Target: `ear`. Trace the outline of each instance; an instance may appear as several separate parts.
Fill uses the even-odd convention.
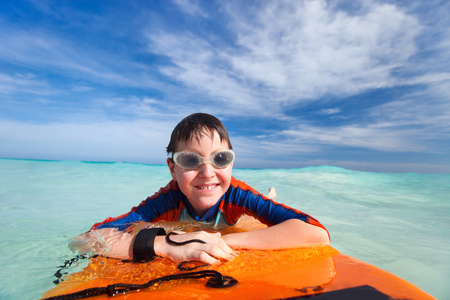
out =
[[[170,172],[172,176],[172,179],[175,181],[177,181],[175,171],[175,164],[171,158],[167,158],[167,164],[169,168]]]

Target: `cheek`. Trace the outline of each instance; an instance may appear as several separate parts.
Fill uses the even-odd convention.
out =
[[[221,171],[219,176],[220,176],[225,185],[229,186],[231,181],[232,172],[232,168],[231,167]]]
[[[173,171],[174,180],[176,180],[177,181],[179,186],[182,187],[189,185],[189,184],[195,177],[195,176],[194,172],[190,171],[187,171],[180,169],[179,170],[175,169],[174,173]]]

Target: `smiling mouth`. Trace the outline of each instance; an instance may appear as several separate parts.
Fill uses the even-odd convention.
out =
[[[211,190],[217,187],[218,185],[219,184],[215,184],[211,185],[207,185],[201,186],[197,186],[198,189],[203,190]]]

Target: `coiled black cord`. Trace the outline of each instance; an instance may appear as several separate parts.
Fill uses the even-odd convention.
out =
[[[126,284],[120,283],[109,285],[105,287],[92,288],[69,294],[51,297],[42,300],[67,300],[80,299],[92,297],[106,294],[109,296],[113,296],[119,293],[125,293],[134,290],[145,289],[155,284],[173,280],[186,279],[210,278],[207,283],[207,287],[218,288],[224,288],[233,286],[237,284],[237,280],[228,276],[223,276],[220,272],[213,270],[205,270],[201,271],[168,275],[151,280],[144,284]]]
[[[106,294],[111,297],[119,293],[125,293],[134,290],[144,289],[158,283],[174,280],[183,279],[211,278],[207,282],[207,287],[218,288],[224,288],[236,285],[238,281],[232,277],[224,276],[219,272],[214,270],[203,270],[201,271],[168,275],[151,280],[144,284],[128,284],[120,283],[109,285],[105,287],[92,288],[69,294],[51,297],[42,300],[65,300],[82,299]],[[194,239],[182,242],[176,242],[170,239],[170,235],[175,235],[178,233],[172,232],[166,235],[167,243],[178,246],[180,246],[195,242],[197,243],[206,244],[205,242],[199,239]],[[178,265],[179,269],[183,271],[188,270],[192,270],[201,267],[208,266],[206,265],[202,265],[192,268],[185,268],[184,265],[189,262],[183,262]]]

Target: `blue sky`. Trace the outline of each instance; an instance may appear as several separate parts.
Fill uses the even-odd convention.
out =
[[[237,156],[235,166],[247,168],[288,168],[328,165],[357,170],[384,172],[450,173],[450,1],[242,1],[35,1],[5,0],[0,2],[0,157],[11,158],[165,163],[165,151],[171,131],[178,121],[192,112],[206,112],[218,116],[228,129]]]

